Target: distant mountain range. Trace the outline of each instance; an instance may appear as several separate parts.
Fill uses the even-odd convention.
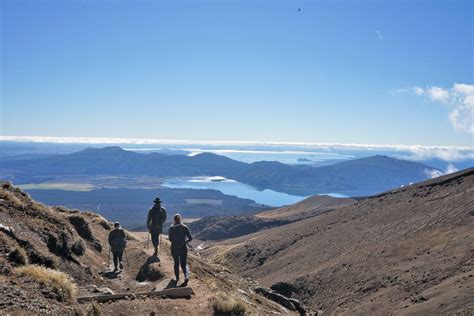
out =
[[[402,160],[380,155],[352,160],[321,167],[301,165],[288,165],[277,162],[263,161],[249,164],[211,153],[204,153],[193,156],[173,155],[158,153],[143,154],[125,150],[119,147],[107,147],[103,148],[89,148],[69,155],[56,155],[38,159],[4,160],[0,168],[0,175],[17,183],[23,183],[33,176],[55,177],[62,175],[139,175],[165,177],[221,176],[252,185],[260,189],[268,189],[298,195],[309,195],[336,192],[350,196],[369,195],[428,179],[433,171],[440,172],[439,170],[420,163]]]

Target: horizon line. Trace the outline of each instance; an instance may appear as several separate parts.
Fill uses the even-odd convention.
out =
[[[374,148],[383,148],[399,150],[409,150],[417,148],[436,149],[474,150],[474,146],[428,145],[382,144],[348,143],[328,142],[302,142],[280,141],[237,141],[205,140],[162,139],[150,138],[133,138],[111,137],[77,137],[45,136],[5,136],[1,135],[0,141],[13,142],[53,143],[60,144],[114,144],[149,145],[155,144],[158,145],[176,145],[195,144],[215,146],[220,145],[235,146],[239,145],[258,146],[278,146],[285,145],[289,146],[320,147],[336,147],[363,148],[367,149]]]

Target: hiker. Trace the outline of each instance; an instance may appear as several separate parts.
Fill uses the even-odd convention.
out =
[[[185,280],[181,286],[186,287],[188,283],[189,279],[189,273],[186,262],[187,260],[187,243],[191,241],[192,237],[187,226],[182,223],[182,217],[178,214],[174,214],[174,223],[169,229],[169,239],[171,243],[171,252],[174,262],[174,268],[176,283],[179,281],[179,266],[183,271]]]
[[[108,242],[109,240],[110,249],[113,255],[114,268],[114,272],[118,272],[118,265],[121,271],[123,269],[122,258],[124,250],[126,246],[126,236],[124,230],[120,227],[120,223],[116,222],[114,224],[114,229],[109,233]]]
[[[154,201],[154,206],[149,210],[148,214],[147,223],[147,227],[151,235],[152,243],[154,247],[154,256],[157,256],[158,253],[159,237],[162,232],[162,228],[167,218],[166,208],[161,207],[161,201],[158,196]]]

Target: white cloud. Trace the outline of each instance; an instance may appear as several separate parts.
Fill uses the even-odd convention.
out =
[[[452,173],[459,171],[458,170],[455,166],[450,163],[451,164],[448,164],[447,168],[444,172],[440,170],[432,169],[425,169],[424,171],[425,175],[429,178],[435,178],[440,176],[445,175]]]
[[[453,173],[458,171],[460,170],[453,165],[454,164],[449,163],[446,170],[446,174],[448,174]]]
[[[411,160],[420,161],[436,158],[446,161],[460,161],[465,160],[474,159],[474,151],[469,149],[456,147],[438,146],[411,146],[408,149],[403,147],[398,149],[400,151],[407,151],[410,153],[408,155],[404,154],[398,156],[398,158]]]
[[[474,134],[474,85],[455,83],[452,88],[448,89],[434,86],[423,88],[416,86],[410,89],[401,89],[397,90],[397,93],[412,92],[417,95],[427,97],[433,102],[445,104],[450,110],[448,118],[455,130]]]
[[[426,89],[426,93],[432,101],[436,102],[440,102],[444,103],[448,102],[450,95],[449,91],[439,87],[433,86]]]
[[[445,174],[442,171],[434,169],[426,169],[425,168],[424,173],[426,176],[426,177],[431,179],[434,178],[439,177]]]
[[[392,151],[399,152],[398,158],[419,161],[425,160],[433,158],[438,158],[447,161],[460,161],[470,159],[474,159],[474,147],[464,146],[433,146],[390,144],[334,143],[298,142],[256,141],[209,141],[157,139],[127,138],[71,137],[15,136],[6,136],[0,135],[0,142],[23,142],[46,143],[72,144],[121,145],[162,145],[164,149],[169,146],[186,149],[200,148],[196,146],[206,146],[206,152],[211,147],[216,149],[214,151],[223,153],[229,150],[235,152],[239,150],[263,152],[272,152],[273,147],[276,152],[286,151],[289,153],[304,153],[319,150],[323,152],[353,151],[376,150]]]
[[[414,87],[413,89],[415,94],[420,96],[423,95],[424,91],[422,88],[418,87]]]

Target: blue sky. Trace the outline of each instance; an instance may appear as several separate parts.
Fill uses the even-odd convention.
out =
[[[1,135],[117,137],[210,140],[242,140],[474,146],[472,129],[473,69],[473,1],[203,1],[44,1],[2,0]]]

